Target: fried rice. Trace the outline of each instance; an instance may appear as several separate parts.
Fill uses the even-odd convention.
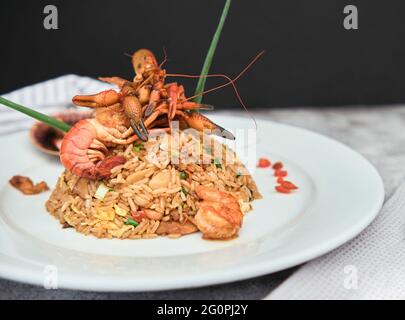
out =
[[[93,235],[99,238],[142,239],[154,238],[160,235],[165,235],[172,238],[199,231],[193,220],[200,204],[195,189],[200,185],[214,187],[219,190],[227,191],[237,199],[244,214],[251,210],[251,202],[261,197],[251,176],[232,150],[214,139],[201,134],[197,136],[181,132],[176,139],[167,134],[156,137],[143,144],[134,144],[123,146],[116,146],[111,149],[112,154],[126,157],[126,163],[112,169],[110,178],[100,181],[79,178],[68,171],[63,172],[59,178],[56,186],[46,204],[47,211],[58,219],[64,228],[74,228],[85,235]],[[101,184],[109,190],[102,199],[95,196]],[[135,223],[127,223],[135,220]]]

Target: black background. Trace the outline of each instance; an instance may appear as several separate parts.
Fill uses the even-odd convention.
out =
[[[229,13],[215,57],[211,72],[236,75],[250,59],[262,49],[266,49],[266,55],[237,83],[241,93],[249,107],[321,106],[396,103],[405,103],[404,79],[405,63],[405,0],[365,0],[361,1],[321,0],[294,1],[234,0]],[[129,57],[123,55],[142,47],[150,48],[160,61],[163,56],[162,47],[167,49],[169,60],[165,67],[169,72],[199,74],[207,50],[224,4],[223,0],[169,0],[163,1],[133,0],[97,1],[93,0],[73,1],[19,1],[1,0],[0,5],[1,40],[0,57],[1,64],[0,93],[4,93],[32,83],[69,73],[91,76],[116,75],[128,78],[134,77]],[[238,107],[231,89],[227,88],[206,96],[205,101],[220,107]],[[359,12],[359,30],[346,30],[343,26],[343,7],[348,4],[357,5]],[[55,4],[59,12],[59,30],[45,30],[43,26],[43,9],[46,4]],[[180,79],[186,86],[186,94],[191,95],[194,91],[196,81]],[[214,86],[218,81],[210,80],[207,86]]]

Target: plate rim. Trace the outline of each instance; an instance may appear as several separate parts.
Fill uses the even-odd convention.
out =
[[[296,266],[321,256],[339,247],[345,243],[351,240],[367,227],[376,217],[379,213],[385,199],[385,193],[383,181],[379,172],[369,160],[357,151],[341,142],[323,134],[301,127],[265,119],[258,119],[258,123],[267,123],[271,125],[305,132],[314,136],[318,139],[326,139],[328,143],[337,144],[348,152],[353,154],[360,158],[369,168],[373,173],[376,179],[379,197],[374,202],[373,208],[368,210],[368,214],[363,214],[359,220],[350,228],[342,232],[325,242],[314,245],[300,252],[296,252],[288,254],[277,262],[271,261],[263,261],[258,265],[251,264],[243,265],[238,265],[237,272],[231,272],[213,271],[199,275],[195,275],[186,281],[179,281],[176,279],[157,283],[152,281],[139,281],[139,279],[132,278],[118,281],[116,285],[111,285],[111,282],[102,283],[98,282],[98,277],[90,278],[85,281],[73,273],[65,273],[63,277],[59,279],[58,288],[65,289],[105,292],[126,292],[155,291],[188,288],[193,288],[226,283],[244,280],[272,273]],[[20,271],[7,267],[7,264],[0,263],[0,277],[11,280],[36,285],[43,285],[43,279],[33,270],[21,272],[25,267],[21,265]],[[216,118],[236,118],[239,120],[247,120],[240,116],[219,114],[214,116]],[[23,131],[0,137],[0,141],[17,135],[21,135],[27,132]],[[9,256],[9,258],[18,260],[21,263],[29,263]],[[0,251],[0,262],[2,254]]]

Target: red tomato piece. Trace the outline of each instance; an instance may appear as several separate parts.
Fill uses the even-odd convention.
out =
[[[137,211],[133,211],[131,214],[132,218],[137,222],[140,223],[144,217],[145,219],[146,217],[146,215],[144,211],[143,210],[139,210]]]
[[[280,193],[289,193],[292,192],[288,189],[287,189],[280,185],[279,185],[275,187],[275,190]]]
[[[295,190],[299,188],[293,183],[289,181],[284,181],[282,182],[281,183],[282,187],[283,187],[290,190]]]
[[[271,166],[271,162],[268,159],[264,158],[260,158],[258,162],[257,167],[262,168],[266,168]]]
[[[287,176],[288,172],[284,170],[280,169],[276,170],[275,169],[274,176],[279,177],[283,177]]]

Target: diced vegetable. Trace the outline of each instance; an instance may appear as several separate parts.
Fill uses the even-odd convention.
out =
[[[139,210],[137,211],[133,211],[131,214],[131,215],[133,219],[134,220],[139,223],[143,220],[142,219],[146,218],[147,217],[144,211],[143,210]]]
[[[94,216],[99,219],[105,221],[113,221],[115,217],[115,212],[113,208],[108,208],[106,209],[100,209]]]
[[[260,158],[258,162],[257,167],[262,168],[266,168],[271,166],[271,162],[268,159],[264,158]]]
[[[214,161],[215,166],[218,168],[222,168],[221,161],[220,163],[219,159],[215,158]]]
[[[274,176],[279,177],[286,177],[288,174],[288,172],[284,170],[280,169],[276,170],[275,169]]]
[[[187,196],[189,192],[183,187],[182,186],[181,191],[185,196]]]
[[[116,204],[114,206],[115,213],[120,216],[124,217],[129,213],[126,210],[120,207]]]
[[[184,180],[188,178],[188,174],[186,172],[182,171],[181,170],[179,174],[180,178],[180,179]]]
[[[100,184],[97,189],[94,196],[97,199],[102,200],[104,199],[106,195],[110,190],[104,183],[100,183]]]
[[[236,178],[240,178],[238,177],[242,176],[242,173],[238,171],[236,174]]]
[[[276,181],[277,183],[282,184],[280,183],[284,182],[284,178],[282,177],[278,177]]]
[[[133,150],[134,152],[138,152],[144,148],[144,144],[140,143],[138,144],[136,144],[133,148]]]
[[[291,190],[283,187],[284,186],[279,185],[277,186],[275,186],[275,190],[280,193],[286,193],[286,194],[291,192]]]
[[[282,162],[276,162],[273,166],[272,168],[275,170],[279,170],[283,168],[283,166]]]
[[[289,181],[285,181],[287,180],[281,182],[282,187],[290,190],[295,190],[299,188],[293,183]]]
[[[126,225],[131,225],[135,227],[139,225],[139,223],[134,220],[135,219],[129,218],[123,223]]]

